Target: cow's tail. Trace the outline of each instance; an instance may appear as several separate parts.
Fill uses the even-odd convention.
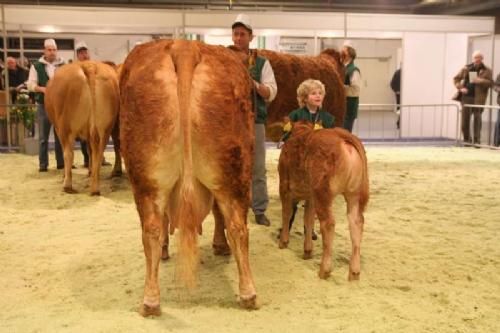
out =
[[[191,88],[194,70],[199,61],[200,56],[196,46],[185,41],[179,41],[172,45],[171,55],[175,68],[178,80],[177,92],[179,104],[179,115],[181,132],[182,152],[182,162],[178,202],[178,212],[175,224],[179,230],[178,245],[178,259],[176,263],[176,279],[184,283],[188,288],[192,288],[196,286],[196,280],[199,257],[197,242],[197,236],[201,229],[201,222],[198,211],[197,206],[199,200],[196,196],[193,172],[192,141],[191,132],[192,123],[191,120]]]
[[[97,144],[94,146],[97,147],[98,142],[94,142],[100,139],[97,132],[96,123],[95,119],[97,110],[96,99],[96,86],[97,66],[94,62],[85,61],[80,63],[80,65],[87,79],[87,83],[88,83],[91,96],[91,109],[89,123],[94,127],[89,128],[89,135],[88,142],[91,143],[92,141]]]

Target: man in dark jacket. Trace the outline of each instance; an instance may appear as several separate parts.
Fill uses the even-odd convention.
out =
[[[498,110],[496,123],[494,135],[494,145],[496,146],[500,146],[500,110]],[[494,91],[497,92],[497,104],[500,105],[500,74],[498,74],[495,81],[494,86]]]
[[[392,89],[394,93],[396,98],[397,110],[400,110],[401,98],[400,91],[401,93],[401,69],[397,69],[394,73],[390,83],[391,89]],[[398,111],[397,127],[399,130],[400,126],[400,115]]]
[[[18,92],[26,86],[24,85],[28,78],[28,71],[18,65],[16,59],[12,57],[7,57],[7,61],[6,61],[8,73],[9,85],[9,89],[11,97],[11,103],[15,103],[17,96]]]

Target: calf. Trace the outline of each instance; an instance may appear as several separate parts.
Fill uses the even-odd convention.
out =
[[[286,248],[289,241],[289,222],[292,215],[292,207],[294,202],[305,200],[304,225],[305,225],[304,260],[312,257],[312,234],[315,214],[319,218],[323,245],[323,251],[319,274],[319,278],[326,279],[331,273],[332,249],[335,221],[332,209],[333,201],[336,195],[343,194],[347,204],[347,214],[352,244],[352,254],[349,267],[349,280],[358,280],[360,273],[360,245],[364,222],[363,214],[369,198],[369,188],[367,162],[363,145],[357,137],[340,128],[313,130],[311,125],[300,121],[294,124],[291,136],[283,146],[279,160],[279,189],[282,206],[282,228],[279,243],[279,248]]]

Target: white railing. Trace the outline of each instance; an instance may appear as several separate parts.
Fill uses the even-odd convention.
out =
[[[453,140],[459,143],[460,137],[460,112],[459,105],[453,104],[360,104],[360,111],[357,119],[355,123],[354,132],[362,139],[366,139],[385,140],[389,139],[398,140]],[[396,124],[399,116],[399,129]],[[396,112],[399,108],[399,115]]]
[[[482,147],[496,149],[500,149],[498,146],[500,140],[495,141],[495,134],[497,138],[500,136],[500,106],[483,105],[463,104],[464,107],[483,109],[488,110],[487,121],[487,144],[473,144],[464,142],[463,144],[471,146]],[[493,111],[497,109],[497,116],[495,122],[493,119]],[[483,139],[485,131],[482,128],[481,142]],[[470,122],[472,128],[473,126],[473,115],[471,115],[471,120]],[[473,136],[473,128],[470,129],[471,136]],[[482,117],[482,121],[484,125],[484,118]],[[496,126],[497,131],[493,130]]]

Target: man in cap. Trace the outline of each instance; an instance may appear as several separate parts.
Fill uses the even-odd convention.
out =
[[[354,63],[356,56],[356,52],[350,41],[345,41],[341,53],[341,58],[345,68],[345,77],[344,86],[346,94],[346,114],[344,120],[343,128],[351,132],[352,132],[353,125],[358,113],[360,89],[361,78],[359,70]]]
[[[52,125],[45,111],[44,102],[44,97],[46,86],[50,78],[54,76],[56,69],[64,64],[63,59],[57,56],[57,46],[54,39],[45,39],[44,46],[43,56],[31,66],[28,78],[28,90],[35,92],[35,100],[37,104],[38,112],[37,110],[39,125],[39,172],[46,172],[48,167],[48,142],[50,131]],[[55,146],[55,150],[57,165],[57,169],[64,169],[64,161],[62,149],[56,132],[54,130]]]
[[[257,55],[256,50],[250,50],[250,43],[254,37],[250,17],[245,14],[240,14],[236,18],[232,26],[232,39],[235,48],[247,55],[246,60],[249,72],[254,82],[254,109],[256,110],[255,119],[255,138],[254,161],[252,176],[252,209],[255,215],[256,223],[260,225],[269,226],[270,222],[265,213],[269,201],[267,189],[267,183],[265,161],[265,126],[267,115],[266,104],[270,103],[275,97],[277,92],[277,85],[271,65],[267,59]]]
[[[83,41],[81,41],[77,43],[75,47],[77,59],[80,61],[90,60],[90,54],[88,50],[87,44]]]
[[[461,92],[461,98],[462,110],[461,114],[462,130],[464,141],[468,143],[472,143],[470,135],[470,124],[471,114],[474,114],[473,141],[474,144],[480,144],[483,108],[475,108],[463,107],[464,104],[484,105],[486,101],[489,89],[493,84],[492,72],[490,68],[486,67],[483,62],[483,55],[481,51],[475,51],[472,56],[473,62],[463,67],[460,71],[454,78],[455,87]]]

